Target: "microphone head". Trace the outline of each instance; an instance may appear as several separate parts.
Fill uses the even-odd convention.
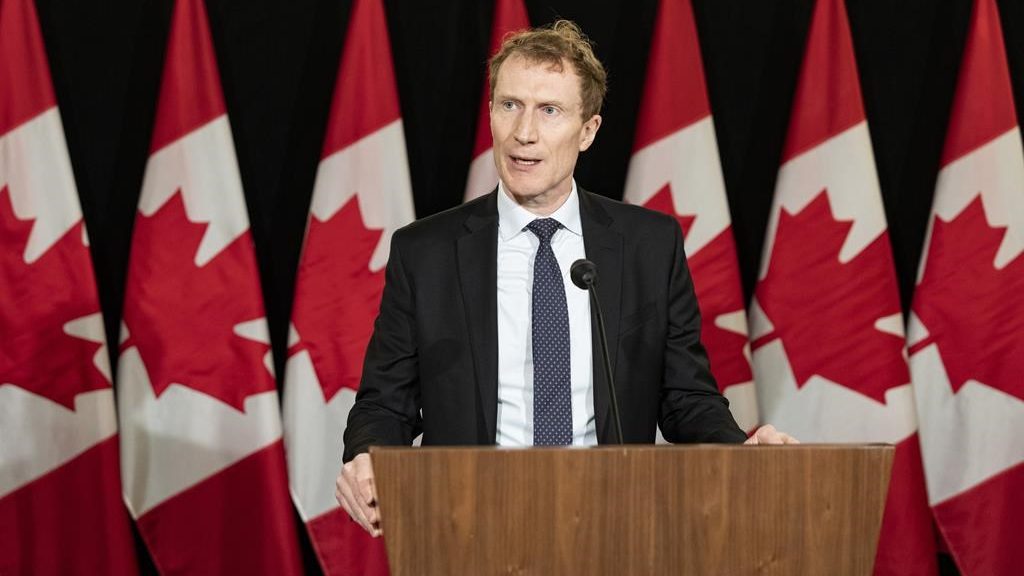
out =
[[[596,265],[591,261],[584,259],[578,259],[570,266],[570,276],[574,284],[578,287],[585,290],[596,284],[598,276]]]

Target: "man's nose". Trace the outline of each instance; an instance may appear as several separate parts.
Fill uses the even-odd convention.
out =
[[[537,138],[536,131],[536,123],[533,114],[528,110],[519,115],[513,134],[513,136],[519,144],[523,145],[535,142]]]

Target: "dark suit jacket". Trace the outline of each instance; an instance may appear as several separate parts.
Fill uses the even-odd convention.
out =
[[[345,462],[374,445],[409,445],[422,430],[424,445],[486,445],[495,443],[497,408],[497,214],[496,191],[474,201],[410,224],[393,235],[380,311],[365,358],[361,386],[345,432]],[[685,260],[680,226],[672,217],[579,190],[581,216],[586,255],[599,267],[598,296],[604,314],[625,442],[653,443],[658,423],[669,442],[742,442],[746,437],[734,420],[711,375],[706,353],[699,341],[700,317],[691,279]],[[594,399],[598,442],[614,441],[604,366],[595,332],[593,356]]]

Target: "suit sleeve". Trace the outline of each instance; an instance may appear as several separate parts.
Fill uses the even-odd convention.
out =
[[[361,382],[354,406],[350,410],[344,437],[344,462],[348,462],[360,453],[367,452],[371,445],[410,445],[421,430],[420,403],[420,391],[418,377],[418,355],[415,330],[415,304],[412,283],[406,272],[401,251],[401,230],[392,237],[390,255],[385,274],[385,283],[379,312],[365,356]]]
[[[747,437],[736,423],[728,408],[728,402],[720,393],[710,371],[708,358],[700,339],[701,318],[691,276],[685,258],[681,228],[675,224],[673,258],[668,293],[668,332],[666,341],[664,378],[661,394],[659,424],[666,440],[675,443],[691,442],[714,443],[743,442]]]

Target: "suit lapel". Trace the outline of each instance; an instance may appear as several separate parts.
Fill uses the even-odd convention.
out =
[[[579,189],[580,209],[586,255],[598,268],[597,295],[604,317],[611,365],[614,374],[617,358],[619,326],[621,309],[621,295],[623,240],[621,234],[612,228],[613,219],[591,194]],[[592,320],[592,362],[596,427],[599,444],[609,437],[610,399],[608,395],[608,387],[600,344],[597,322]]]
[[[497,234],[498,228],[496,196],[493,191],[489,196],[479,202],[479,209],[473,212],[465,221],[466,233],[457,239],[458,270],[474,363],[479,407],[483,416],[485,439],[490,443],[494,442],[496,434],[497,396],[497,361],[498,351],[496,287],[497,283]]]

